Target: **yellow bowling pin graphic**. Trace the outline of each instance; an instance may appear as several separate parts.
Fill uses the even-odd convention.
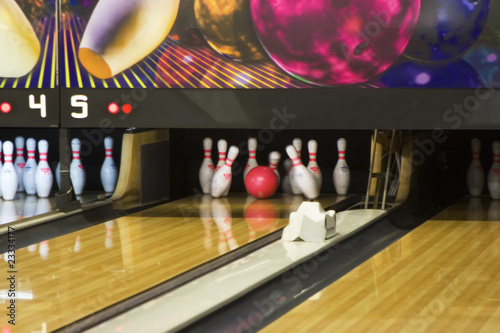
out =
[[[40,52],[40,43],[30,23],[20,8],[14,0],[0,0],[0,77],[13,78],[17,78],[28,74],[36,64],[39,58]]]
[[[176,18],[180,0],[100,0],[91,16],[82,38],[78,54],[81,63],[91,74],[101,79],[110,78],[134,65],[156,49],[167,36]]]

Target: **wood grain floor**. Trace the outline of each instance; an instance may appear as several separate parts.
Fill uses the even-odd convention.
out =
[[[171,203],[162,205],[93,227],[45,241],[16,251],[17,282],[17,320],[15,332],[39,332],[44,324],[49,332],[60,328],[167,280],[236,248],[283,227],[288,223],[289,212],[296,210],[302,201],[301,197],[280,195],[273,199],[253,201],[246,195],[233,195],[226,199],[212,199],[208,197],[191,197]],[[324,206],[332,204],[343,197],[325,196],[319,199]]]
[[[263,332],[480,332],[498,332],[500,327],[500,201],[493,201],[488,198],[465,198],[439,214],[356,268],[264,329]]]

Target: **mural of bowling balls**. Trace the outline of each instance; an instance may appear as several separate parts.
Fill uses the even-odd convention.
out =
[[[483,85],[480,77],[471,65],[462,59],[451,61],[445,63],[425,62],[421,62],[403,57],[380,77],[380,81],[392,88],[476,88]]]
[[[195,0],[194,7],[196,19],[201,32],[210,46],[217,52],[234,60],[243,61],[251,61],[263,59],[265,54],[252,26],[252,21],[249,9],[249,0]]]
[[[422,2],[419,19],[414,33],[404,52],[405,55],[411,58],[424,61],[437,61],[448,60],[457,57],[465,52],[476,41],[485,25],[488,16],[489,0],[428,0]]]
[[[174,41],[182,43],[189,46],[196,46],[205,44],[205,41],[198,28],[194,11],[194,0],[181,0],[179,5],[179,9],[177,17],[175,22],[169,34],[169,38]]]
[[[463,59],[469,63],[477,71],[485,85],[492,88],[500,88],[500,45],[480,45],[476,44],[464,55]]]
[[[312,0],[295,0],[283,1],[251,0],[251,11],[255,27],[265,49],[276,64],[288,73],[304,81],[318,85],[342,85],[362,83],[378,75],[394,63],[404,50],[415,28],[420,7],[420,0],[396,0],[392,1],[372,0],[342,0],[334,1]]]

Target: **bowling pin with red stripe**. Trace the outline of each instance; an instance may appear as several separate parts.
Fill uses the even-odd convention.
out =
[[[105,149],[105,159],[101,168],[100,177],[101,175],[101,180],[105,193],[113,193],[115,189],[118,175],[117,168],[112,156],[113,144],[113,137],[106,137],[104,141]]]
[[[227,195],[230,188],[232,180],[232,165],[240,150],[235,146],[231,146],[229,150],[227,158],[225,163],[215,174],[212,180],[211,190],[211,194],[215,199],[222,196]]]
[[[15,138],[16,156],[16,158],[14,162],[14,166],[17,174],[18,180],[18,187],[17,191],[20,192],[24,192],[23,174],[23,170],[25,166],[24,152],[24,148],[25,140],[23,137],[19,136]]]
[[[345,159],[346,147],[346,139],[342,138],[337,141],[339,159],[333,173],[333,180],[334,184],[337,194],[342,195],[347,194],[349,188],[350,182],[350,170],[347,164]]]
[[[274,151],[269,154],[269,166],[276,174],[278,178],[278,185],[280,181],[280,175],[277,169],[281,156],[280,152]]]
[[[12,162],[13,156],[14,146],[12,142],[8,141],[3,143],[4,160],[4,164],[0,173],[0,183],[2,196],[4,200],[14,200],[18,187],[18,180],[17,173]]]
[[[73,158],[70,167],[70,176],[72,183],[74,189],[75,195],[81,195],[84,189],[86,181],[86,173],[83,164],[81,163],[80,156],[81,143],[79,139],[75,138],[71,142]]]
[[[300,188],[295,182],[296,177],[294,177],[294,172],[295,172],[294,168],[295,162],[291,161],[293,162],[291,168],[289,172],[290,185],[292,193],[296,195],[298,195],[302,194],[302,192]],[[292,143],[292,144],[296,151],[298,156],[299,160],[301,159],[301,155],[302,141],[300,138],[295,138]]]
[[[309,162],[307,166],[307,167],[314,175],[318,183],[318,188],[321,189],[322,183],[322,176],[321,171],[317,163],[317,142],[314,140],[310,140],[308,143],[309,158]]]
[[[258,166],[256,159],[257,140],[254,138],[249,138],[248,141],[248,146],[249,158],[244,170],[244,181],[249,171]]]
[[[52,188],[53,182],[53,175],[50,167],[47,160],[48,150],[49,146],[47,140],[40,140],[38,144],[39,154],[40,159],[36,170],[35,177],[35,184],[37,195],[41,198],[47,198],[50,194]]]
[[[201,189],[204,194],[209,194],[211,189],[211,185],[214,174],[214,165],[211,158],[212,144],[212,139],[207,137],[203,140],[204,154],[204,159],[200,168],[199,173],[199,178]]]
[[[485,179],[485,173],[481,164],[480,159],[480,153],[481,143],[479,139],[476,138],[471,141],[472,155],[472,160],[467,172],[467,184],[469,192],[471,196],[479,196],[483,191]]]
[[[23,178],[22,178],[24,185],[25,190],[28,195],[36,195],[35,176],[37,168],[37,164],[35,159],[36,143],[36,139],[30,138],[26,141],[27,155],[27,161],[25,166],[23,170]]]
[[[215,168],[215,171],[218,171],[225,163],[227,151],[227,141],[223,139],[222,139],[218,141],[218,153],[219,157],[218,162]]]
[[[500,141],[495,141],[492,146],[493,154],[493,164],[489,172],[487,182],[489,191],[492,199],[500,199]]]
[[[319,190],[317,181],[313,173],[303,165],[297,151],[293,145],[286,146],[286,151],[293,163],[292,169],[294,170],[290,176],[291,183],[295,183],[299,188],[301,192],[307,199],[311,200],[316,199],[319,195]]]

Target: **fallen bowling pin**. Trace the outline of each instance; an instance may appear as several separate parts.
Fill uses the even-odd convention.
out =
[[[79,47],[78,56],[81,63],[91,74],[101,79],[110,78],[134,65],[155,50],[163,41],[170,31],[177,16],[180,0],[166,0],[162,1],[150,0],[102,0],[97,3],[86,27]]]
[[[235,146],[231,146],[229,150],[227,158],[225,163],[215,174],[212,180],[211,189],[211,195],[216,198],[223,196],[227,194],[230,188],[232,180],[232,165],[240,150]]]
[[[32,26],[15,0],[0,0],[0,44],[2,48],[0,54],[0,77],[11,78],[19,78],[29,73],[36,64],[39,58],[41,49],[39,41]]]
[[[286,147],[286,151],[293,163],[292,169],[293,171],[290,176],[290,181],[296,185],[300,190],[300,191],[307,199],[312,200],[316,199],[319,195],[319,190],[317,181],[315,177],[312,172],[305,167],[302,163],[294,146],[290,145]]]

